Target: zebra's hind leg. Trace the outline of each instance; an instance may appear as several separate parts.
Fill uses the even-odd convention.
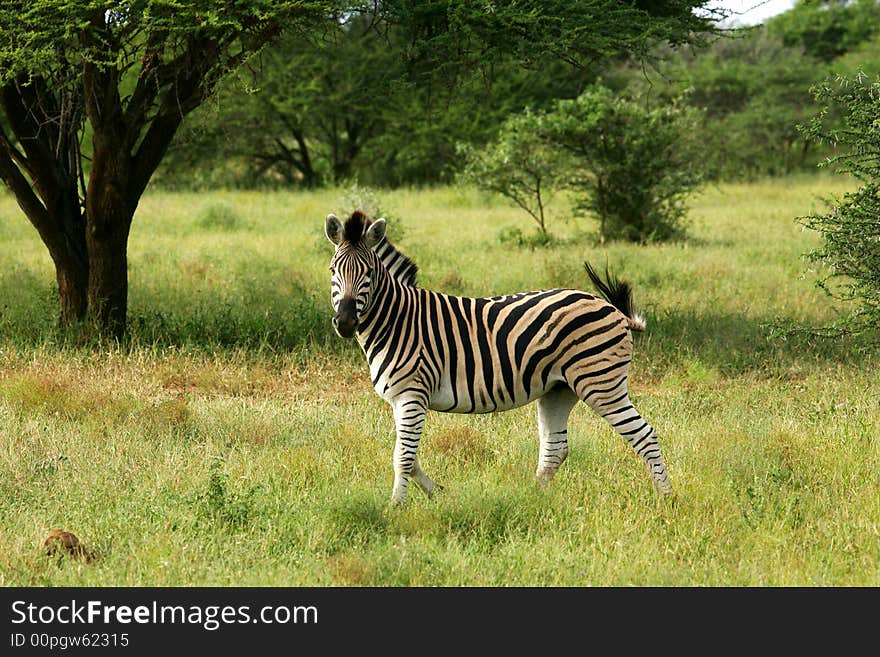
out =
[[[607,389],[583,389],[582,399],[595,410],[624,438],[647,465],[656,490],[664,495],[672,494],[672,487],[668,477],[665,463],[661,453],[655,429],[643,419],[633,406],[628,395],[625,375],[616,385]]]
[[[429,478],[421,468],[417,456],[412,471],[412,479],[422,490],[429,498],[433,497],[434,493],[444,490],[443,486],[438,484]]]
[[[567,428],[568,419],[572,408],[576,405],[578,398],[566,384],[558,384],[542,397],[537,400],[538,429],[540,442],[538,463],[536,470],[536,477],[541,488],[545,487],[553,477],[557,470],[567,457],[568,453]]]

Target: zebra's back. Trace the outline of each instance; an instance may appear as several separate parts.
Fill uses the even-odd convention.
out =
[[[609,374],[615,377],[626,376],[632,345],[628,319],[611,304],[585,292],[571,289],[550,289],[492,298],[459,297],[420,289],[414,291],[420,311],[417,315],[418,329],[411,335],[421,343],[413,355],[419,362],[412,375],[425,387],[430,408],[441,411],[464,413],[480,413],[511,409],[535,400],[560,383],[575,389],[593,377],[599,383]],[[397,372],[403,372],[407,367],[398,367]]]

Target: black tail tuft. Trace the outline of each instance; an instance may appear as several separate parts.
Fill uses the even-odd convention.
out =
[[[585,269],[594,286],[598,289],[602,297],[614,306],[630,320],[630,328],[637,331],[643,331],[647,327],[644,318],[634,312],[632,300],[632,289],[629,282],[623,281],[612,275],[607,265],[605,271],[605,281],[598,275],[588,262],[584,262]]]

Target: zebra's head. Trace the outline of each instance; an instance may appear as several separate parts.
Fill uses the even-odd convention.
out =
[[[333,213],[327,216],[325,227],[326,237],[335,245],[336,250],[330,265],[331,277],[331,302],[334,310],[333,325],[338,335],[345,338],[353,337],[361,321],[372,305],[374,273],[380,262],[372,249],[384,238],[386,225],[385,220],[381,218],[371,222],[362,212],[356,210],[344,225]]]

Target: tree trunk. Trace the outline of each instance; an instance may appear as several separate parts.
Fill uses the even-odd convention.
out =
[[[333,164],[334,182],[338,184],[343,182],[349,178],[352,170],[354,161],[358,154],[360,149],[359,139],[360,127],[346,120],[346,133],[345,140],[340,149],[334,147],[334,159]]]
[[[8,81],[0,90],[0,109],[5,117],[9,133],[0,124],[0,177],[16,197],[18,204],[45,244],[55,266],[60,308],[60,326],[65,327],[83,321],[87,313],[88,260],[85,236],[85,222],[81,209],[78,190],[79,155],[76,132],[70,125],[64,126],[54,118],[59,114],[58,101],[50,92],[50,87],[42,77]]]
[[[535,176],[535,190],[539,213],[539,225],[542,235],[547,236],[547,231],[545,225],[544,205],[543,204],[541,188],[541,180],[540,176]]]
[[[96,131],[93,142],[94,153],[86,200],[86,244],[89,264],[88,289],[89,319],[108,335],[117,338],[121,338],[126,328],[128,281],[127,258],[127,243],[134,212],[139,196],[132,201],[129,189],[131,159],[125,148],[125,142],[119,138],[111,140]]]
[[[87,266],[76,257],[54,258],[56,270],[56,279],[58,288],[60,308],[60,325],[65,328],[85,320],[87,315],[88,303],[87,291],[89,275]]]
[[[73,182],[63,195],[59,195],[54,203],[50,204],[55,221],[54,229],[57,233],[57,238],[53,240],[49,250],[55,264],[60,306],[60,324],[63,328],[82,322],[86,319],[88,308],[88,298],[87,293],[89,268],[86,241],[85,220],[82,213],[75,182]]]
[[[132,217],[122,209],[112,218],[88,217],[87,246],[89,256],[88,287],[87,291],[89,318],[103,331],[115,338],[121,338],[125,330],[127,317],[128,274],[127,263],[127,244]],[[95,226],[104,226],[96,230]]]

